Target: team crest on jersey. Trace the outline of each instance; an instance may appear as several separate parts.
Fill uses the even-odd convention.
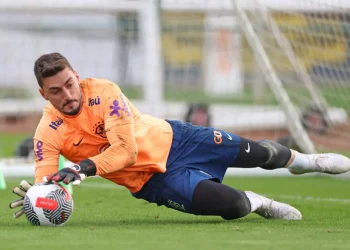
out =
[[[118,100],[114,100],[113,103],[112,107],[111,105],[110,107],[112,111],[111,110],[110,116],[116,115],[116,116],[120,117],[121,115],[119,111],[123,111],[126,112],[127,116],[131,117],[131,113],[128,105],[127,104],[123,94],[120,94],[120,103]]]
[[[93,130],[96,135],[98,135],[103,138],[107,138],[105,128],[104,124],[105,125],[103,121],[101,121],[94,125]]]

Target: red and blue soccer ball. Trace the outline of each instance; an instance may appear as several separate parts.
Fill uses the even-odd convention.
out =
[[[29,189],[24,198],[23,206],[25,215],[30,223],[37,226],[62,226],[68,221],[72,214],[73,210],[73,200],[71,194],[62,186],[57,184],[47,183],[40,183],[35,185],[34,185]]]

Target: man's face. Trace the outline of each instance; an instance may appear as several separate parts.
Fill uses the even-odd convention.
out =
[[[43,79],[43,85],[42,89],[39,89],[40,94],[54,106],[58,110],[62,113],[66,115],[75,115],[79,113],[81,107],[82,101],[82,95],[79,83],[79,78],[78,74],[74,71],[70,70],[69,68],[65,68],[65,69],[53,76],[49,77]]]

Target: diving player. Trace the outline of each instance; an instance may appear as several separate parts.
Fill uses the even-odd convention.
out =
[[[196,126],[178,121],[161,119],[140,113],[122,92],[116,84],[107,80],[94,78],[80,79],[78,74],[63,55],[56,53],[42,55],[35,63],[34,71],[42,97],[50,102],[45,107],[34,137],[34,148],[36,157],[35,182],[60,182],[78,184],[87,177],[97,175],[128,188],[134,197],[191,214],[220,216],[228,220],[240,218],[254,212],[264,217],[291,220],[299,220],[303,217],[297,209],[287,204],[278,202],[250,191],[243,191],[221,184],[227,168],[233,167],[248,168],[260,167],[269,170],[284,168],[294,174],[317,172],[336,174],[347,172],[350,168],[350,160],[341,154],[323,154],[307,155],[289,149],[275,142],[267,140],[255,141],[240,137],[235,134],[209,127]],[[60,154],[75,164],[58,171],[58,159]],[[31,186],[28,182],[24,181],[13,191],[22,197]],[[23,206],[23,198],[10,203],[10,208]],[[23,208],[15,213],[16,219],[23,214]]]

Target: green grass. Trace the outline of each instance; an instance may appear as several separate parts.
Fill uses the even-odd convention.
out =
[[[350,110],[350,87],[347,82],[345,86],[337,86],[337,85],[327,88],[323,88],[322,87],[321,92],[323,96],[327,102],[328,103],[333,106],[343,108],[348,111],[349,114]]]
[[[224,183],[243,190],[251,190],[268,195],[270,197],[296,206],[303,213],[303,221],[266,220],[254,214],[235,221],[226,221],[217,217],[203,217],[186,214],[135,199],[130,195],[128,191],[102,179],[88,179],[79,187],[74,189],[73,195],[75,204],[74,212],[71,219],[65,226],[56,228],[47,228],[31,226],[24,217],[15,221],[12,217],[12,211],[8,207],[8,203],[15,198],[10,189],[0,192],[0,235],[1,249],[12,250],[33,249],[37,250],[56,249],[159,249],[199,249],[203,250],[222,249],[267,249],[271,250],[290,249],[350,249],[350,205],[349,180],[345,180],[322,177],[291,177],[287,178],[227,178]],[[17,184],[20,180],[11,180],[7,183],[10,188]]]
[[[21,133],[19,134],[15,133],[9,134],[0,133],[0,158],[3,157],[12,157],[15,149],[18,143],[19,143],[24,139],[29,136],[31,135],[27,134],[23,134]]]

